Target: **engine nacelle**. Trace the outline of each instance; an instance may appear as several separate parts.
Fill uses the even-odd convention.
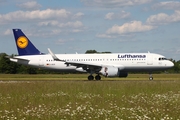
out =
[[[86,70],[84,70],[81,66],[80,68],[76,68],[76,71],[81,72],[86,72]]]
[[[127,77],[128,75],[128,73],[126,72],[121,71],[120,73],[119,71],[119,76],[117,77]]]
[[[118,68],[116,67],[103,67],[100,72],[103,76],[108,77],[113,77],[118,76],[119,72]]]
[[[116,67],[103,67],[100,72],[103,76],[108,77],[127,77],[128,75],[128,73],[127,72],[123,72],[121,71]]]

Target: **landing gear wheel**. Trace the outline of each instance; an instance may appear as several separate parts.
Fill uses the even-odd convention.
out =
[[[94,76],[90,75],[88,76],[88,80],[94,80]]]
[[[153,76],[151,72],[149,74],[149,80],[153,80]]]
[[[153,77],[149,77],[149,80],[153,80]]]
[[[101,80],[101,76],[100,75],[96,75],[95,78],[97,80]]]

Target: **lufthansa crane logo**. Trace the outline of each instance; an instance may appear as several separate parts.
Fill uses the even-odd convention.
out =
[[[26,37],[22,36],[18,38],[17,43],[18,47],[24,49],[22,48],[26,48],[28,44],[28,41]]]

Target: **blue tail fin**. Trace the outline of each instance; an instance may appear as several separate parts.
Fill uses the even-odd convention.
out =
[[[17,48],[19,55],[38,55],[42,53],[31,43],[31,42],[25,35],[21,30],[22,29],[13,29],[14,36]]]

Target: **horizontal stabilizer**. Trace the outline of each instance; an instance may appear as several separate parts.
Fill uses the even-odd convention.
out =
[[[8,58],[9,59],[13,57],[9,56],[5,56],[5,58]]]
[[[19,61],[17,60],[25,61],[29,61],[29,60],[21,58],[17,57],[19,56],[15,57],[9,56],[5,56],[5,58],[7,58],[11,60],[12,61],[16,61],[14,60]]]

